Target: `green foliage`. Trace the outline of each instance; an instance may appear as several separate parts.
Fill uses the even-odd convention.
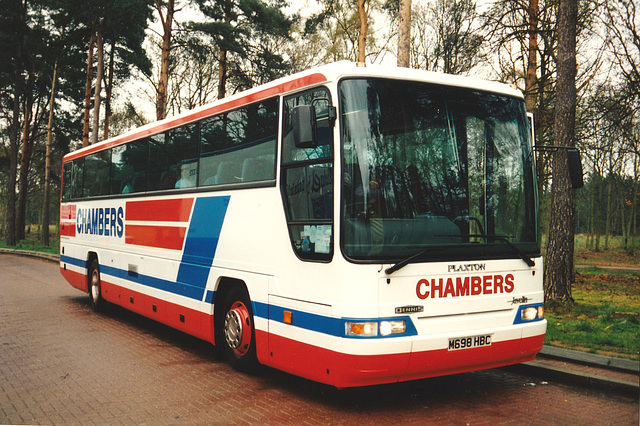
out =
[[[636,254],[630,254],[625,248],[625,237],[621,236],[600,236],[600,247],[598,251],[594,250],[595,243],[594,241],[595,237],[591,235],[580,234],[575,236],[575,253],[574,251],[575,263],[583,265],[604,265],[616,267],[621,266],[640,266],[640,257]],[[626,244],[628,249],[634,243],[634,250],[640,249],[640,238],[636,237],[631,240],[627,239]],[[608,241],[608,247],[604,248],[604,242],[606,238]],[[609,273],[615,274],[614,270]]]
[[[6,246],[4,239],[0,239],[0,248],[23,250],[56,254],[59,254],[59,236],[57,232],[57,227],[53,226],[50,226],[50,231],[51,237],[49,246],[42,246],[40,242],[39,233],[39,228],[35,226],[31,228],[32,232],[28,233],[25,239],[19,242],[14,246]]]
[[[596,352],[611,353],[624,356],[636,356],[640,350],[640,272],[606,271],[594,267],[580,270],[576,277],[573,294],[575,303],[562,304],[551,301],[546,304],[546,316],[548,326],[545,344],[576,348]]]
[[[282,13],[283,2],[268,3],[261,0],[225,0],[221,1],[203,0],[194,0],[207,19],[203,22],[191,22],[189,28],[207,36],[209,42],[215,44],[220,51],[228,52],[228,74],[231,84],[238,89],[246,89],[284,75],[290,68],[277,49],[280,40],[288,40],[292,21]]]
[[[104,30],[104,42],[105,46],[115,45],[116,55],[119,59],[117,72],[118,78],[123,79],[129,75],[133,67],[140,69],[146,75],[150,75],[152,63],[141,48],[146,36],[146,30],[152,15],[152,8],[153,0],[92,0],[85,1],[78,16],[78,22],[92,31],[96,31],[101,26]]]
[[[318,0],[319,10],[306,18],[299,28],[299,40],[294,40],[294,45],[290,54],[293,58],[295,69],[303,69],[307,67],[343,60],[357,61],[358,55],[358,37],[360,29],[360,19],[356,1],[338,0]],[[392,34],[396,32],[399,2],[395,0],[388,2],[381,0],[367,0],[366,7],[368,18],[368,31],[366,43],[366,53],[367,61],[375,62],[375,58],[383,56],[390,49],[389,40]],[[376,28],[375,22],[383,13],[392,20],[389,34]]]
[[[481,53],[484,39],[474,27],[478,16],[475,2],[471,0],[436,0],[429,9],[429,14],[435,35],[435,45],[432,52],[424,52],[431,57],[426,61],[431,64],[431,70],[454,74],[463,74],[468,72],[475,66],[487,58]]]

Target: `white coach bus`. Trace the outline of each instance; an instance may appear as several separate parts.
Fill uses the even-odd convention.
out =
[[[401,68],[361,67],[343,61],[280,79],[174,118],[161,121],[64,156],[61,202],[60,270],[71,285],[89,294],[92,306],[98,311],[108,301],[220,346],[237,369],[251,369],[260,363],[320,382],[343,387],[395,382],[495,367],[532,360],[541,348],[546,330],[536,184],[530,131],[522,94],[506,85]]]

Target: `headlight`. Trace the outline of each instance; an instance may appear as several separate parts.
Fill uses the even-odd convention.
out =
[[[536,319],[538,311],[536,307],[528,307],[521,310],[521,319],[524,321],[530,321]]]
[[[383,336],[387,336],[393,334],[404,334],[406,331],[406,321],[402,320],[398,320],[396,321],[382,321],[380,324],[380,334]]]
[[[540,304],[520,306],[514,320],[514,324],[519,324],[534,321],[540,321],[544,319],[544,304]]]

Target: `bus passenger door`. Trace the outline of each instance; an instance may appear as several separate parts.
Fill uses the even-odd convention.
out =
[[[282,152],[281,189],[292,248],[298,258],[305,261],[329,262],[332,258],[334,245],[333,224],[334,187],[333,176],[334,159],[333,154],[333,125],[335,121],[335,108],[331,103],[330,93],[324,88],[318,88],[284,98],[283,148]],[[302,143],[296,143],[294,136],[294,116],[301,112],[301,120],[307,120],[307,137]]]

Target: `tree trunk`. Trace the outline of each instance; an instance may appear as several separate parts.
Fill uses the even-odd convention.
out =
[[[227,50],[221,50],[219,57],[219,72],[218,95],[218,99],[223,99],[226,95],[226,90],[227,68]]]
[[[402,67],[410,67],[411,18],[411,0],[400,0],[399,9],[398,46],[397,66]]]
[[[366,43],[368,28],[368,23],[366,11],[365,6],[367,0],[357,0],[358,8],[358,12],[360,23],[359,33],[358,38],[358,57],[357,62],[364,64],[366,59]]]
[[[91,105],[91,90],[93,78],[93,60],[95,44],[96,39],[95,34],[91,34],[88,54],[86,80],[85,91],[84,108],[83,131],[83,141],[82,146],[85,147],[89,145],[89,128]]]
[[[91,144],[95,144],[98,142],[99,124],[100,117],[101,95],[102,82],[104,75],[104,47],[103,38],[104,24],[102,23],[99,27],[97,33],[96,48],[97,46],[97,69],[94,93],[94,104],[92,122],[92,137]]]
[[[610,172],[607,187],[607,200],[605,216],[605,228],[604,235],[605,239],[604,244],[604,249],[606,252],[609,248],[609,234],[611,233],[611,229],[612,213],[611,215],[612,206],[613,188],[614,184],[613,179],[613,174]],[[612,170],[611,166],[610,171]]]
[[[34,138],[30,137],[31,124],[33,117],[33,100],[31,96],[27,96],[28,100],[25,103],[22,148],[18,181],[18,195],[16,215],[15,226],[15,233],[17,242],[25,238],[26,216],[26,207],[28,187],[28,175],[31,157],[33,148]]]
[[[637,192],[638,170],[638,156],[636,155],[634,159],[634,171],[633,180],[631,188],[631,209],[630,214],[627,225],[626,224],[628,240],[626,244],[625,250],[628,256],[634,256],[635,246],[635,230],[636,208]],[[632,224],[634,225],[632,232]]]
[[[228,57],[227,59],[228,52],[226,49],[221,47],[220,49],[219,62],[219,71],[218,94],[218,99],[223,99],[226,95],[226,86],[228,67]],[[231,10],[226,8],[224,17],[226,25],[231,26]]]
[[[589,237],[587,238],[588,244],[586,248],[590,250],[593,250],[595,242],[596,228],[595,229],[596,219],[596,212],[598,211],[598,207],[596,203],[596,187],[592,184],[592,188],[590,192],[590,203],[589,226]],[[596,179],[592,177],[591,182],[593,183]]]
[[[50,186],[51,164],[51,152],[54,114],[57,78],[58,60],[55,60],[52,81],[47,130],[47,137],[45,163],[44,194],[41,242],[42,246],[49,246],[50,242],[49,224],[50,222],[49,212],[50,208]]]
[[[16,208],[16,186],[18,155],[18,141],[19,129],[20,107],[20,100],[22,96],[22,76],[17,64],[14,76],[13,112],[11,124],[9,161],[10,163],[7,186],[7,205],[6,228],[6,246],[15,246],[17,242],[15,230]],[[18,51],[17,56],[20,57],[20,46],[18,46]]]
[[[108,77],[106,87],[105,110],[104,127],[103,140],[109,139],[109,134],[110,120],[112,112],[111,107],[112,92],[113,86],[114,63],[115,49],[115,40],[111,42],[110,59],[109,57]]]
[[[595,224],[595,244],[594,251],[599,252],[600,250],[600,246],[601,228],[600,230],[601,222],[601,209],[597,208],[594,210]],[[605,180],[600,173],[598,181],[599,179],[597,202],[599,207],[602,201],[603,197],[603,191]]]
[[[160,16],[161,23],[163,28],[163,36],[160,74],[157,92],[156,116],[157,120],[161,120],[165,118],[167,113],[168,96],[167,95],[168,89],[169,65],[171,50],[171,41],[173,20],[175,9],[175,5],[174,0],[168,0],[166,15],[163,15],[161,5],[156,2],[156,8]]]
[[[525,97],[526,107],[529,112],[535,112],[537,104],[537,92],[536,88],[537,74],[537,56],[538,44],[537,40],[538,22],[539,7],[538,0],[530,0],[529,11],[529,40],[527,62],[527,71],[525,83]]]
[[[627,205],[627,199],[626,192],[623,187],[620,192],[621,197],[620,198],[620,206],[619,204],[620,212],[620,219],[621,227],[623,242],[623,249],[626,251],[628,247],[629,237],[626,217],[625,212]]]
[[[574,216],[575,208],[574,191],[571,186],[567,162],[567,150],[560,149],[553,155],[553,175],[551,221],[549,236],[548,254],[544,276],[545,299],[563,302],[573,302],[571,285],[574,280],[573,260],[574,248]],[[576,85],[575,87],[576,65],[577,0],[560,0],[559,4],[557,33],[558,37],[556,103],[554,133],[554,145],[575,146]]]

